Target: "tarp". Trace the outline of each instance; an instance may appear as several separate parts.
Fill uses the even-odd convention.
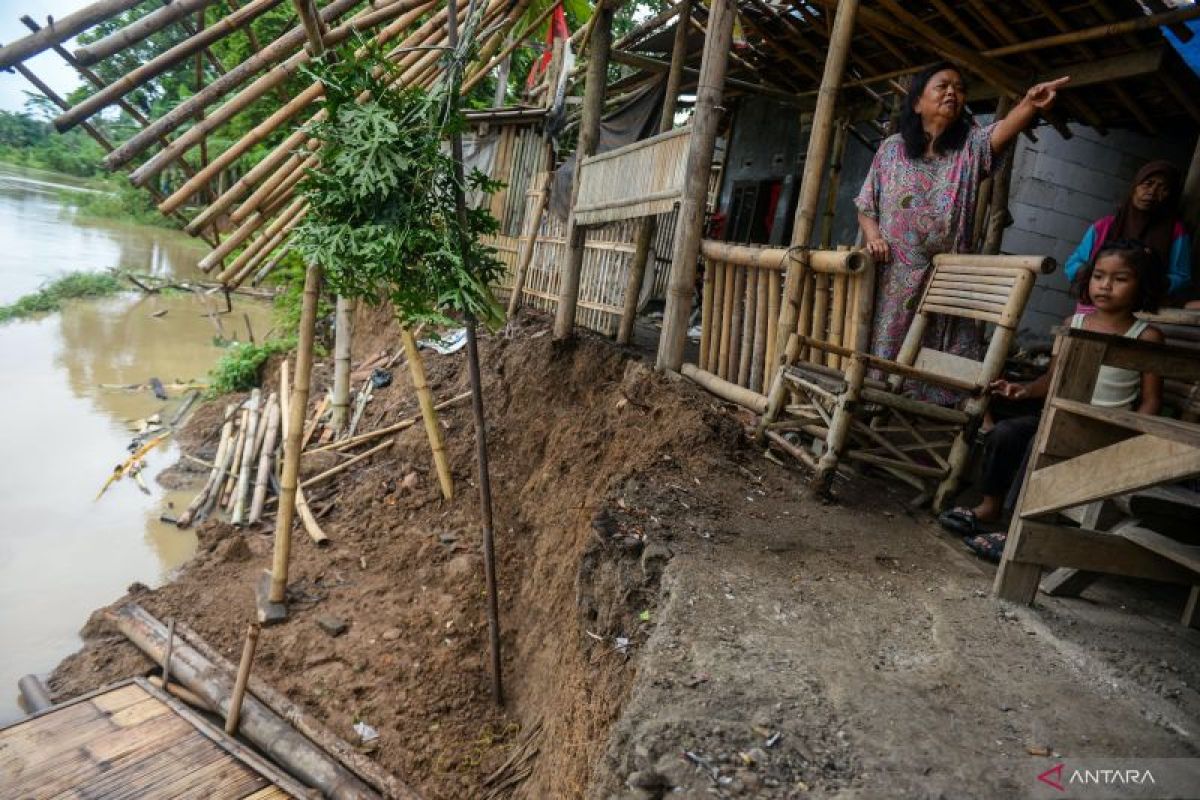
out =
[[[595,153],[600,154],[648,137],[656,133],[665,91],[666,74],[653,84],[647,87],[601,121],[599,137]],[[576,167],[576,155],[572,154],[555,172],[550,182],[550,194],[548,211],[564,221],[569,215],[572,185]]]

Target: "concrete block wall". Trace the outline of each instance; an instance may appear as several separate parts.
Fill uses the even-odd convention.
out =
[[[1036,143],[1023,136],[1016,146],[1010,208],[1015,223],[1006,230],[1000,249],[1007,254],[1047,254],[1059,261],[1059,270],[1048,276],[1040,276],[1017,338],[1025,345],[1048,342],[1051,330],[1073,311],[1075,302],[1062,266],[1093,220],[1113,212],[1128,191],[1133,177],[1143,163],[1163,157],[1186,169],[1190,159],[1194,137],[1166,134],[1153,138],[1128,131],[1111,131],[1105,136],[1088,127],[1072,125],[1073,138],[1066,140],[1050,127],[1038,127]]]

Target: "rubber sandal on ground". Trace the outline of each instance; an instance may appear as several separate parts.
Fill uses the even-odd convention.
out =
[[[1000,532],[986,533],[971,536],[964,536],[963,541],[967,548],[979,556],[994,563],[1000,563],[1008,534]]]

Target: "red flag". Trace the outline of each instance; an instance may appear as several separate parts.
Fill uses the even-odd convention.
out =
[[[546,40],[547,47],[541,58],[536,61],[530,71],[527,81],[527,89],[533,89],[548,69],[553,55],[553,46],[556,39],[569,39],[571,35],[561,1],[560,1],[555,7],[550,19]]]

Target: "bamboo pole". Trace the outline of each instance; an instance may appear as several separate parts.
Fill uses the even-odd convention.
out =
[[[175,1],[148,14],[134,22],[98,40],[78,48],[74,52],[74,57],[83,65],[90,66],[133,45],[154,33],[183,18],[212,4],[215,0],[173,0]]]
[[[247,685],[248,694],[256,699],[327,753],[335,758],[346,768],[391,800],[415,800],[415,795],[394,776],[385,770],[367,756],[359,752],[294,702],[251,672]],[[186,623],[180,622],[178,628],[180,639],[209,661],[216,672],[231,681],[237,673],[237,667]]]
[[[328,544],[328,537],[317,522],[308,505],[303,490],[297,485],[295,497],[295,510],[299,515],[306,531],[316,545],[321,546]],[[286,359],[281,365],[280,388],[281,400],[280,426],[283,440],[287,441],[290,422],[288,400],[289,396],[287,364]]]
[[[700,248],[716,135],[720,120],[722,96],[736,10],[732,0],[714,0],[711,4],[696,98],[681,204],[679,208],[667,300],[657,358],[658,368],[678,371],[681,367],[694,290],[695,267]]]
[[[316,315],[321,274],[321,266],[311,263],[306,270],[297,354],[296,379],[291,398],[285,401],[288,407],[288,420],[284,448],[284,462],[280,480],[280,498],[276,524],[274,553],[270,585],[270,602],[280,604],[285,603],[291,541],[291,528],[293,523],[300,458],[300,444],[310,388]]]
[[[254,233],[266,221],[261,214],[254,214],[197,263],[200,271],[209,272],[220,263],[228,255]]]
[[[237,734],[240,721],[242,704],[244,699],[254,656],[260,632],[260,626],[254,622],[248,625],[241,658],[232,695],[230,701],[224,728],[225,732],[232,736]]]
[[[238,432],[234,447],[232,463],[223,482],[223,488],[218,500],[218,505],[228,510],[232,509],[232,503],[234,488],[238,481],[239,473],[247,438],[249,416],[250,412],[248,407],[243,406],[240,413]]]
[[[261,253],[274,236],[299,218],[307,209],[307,198],[297,198],[291,205],[273,219],[262,231],[229,265],[216,276],[216,280],[222,283],[227,283],[242,272],[244,267],[257,255]],[[263,221],[268,215],[264,214],[258,218]],[[219,252],[221,248],[217,248],[209,256]],[[205,266],[203,262],[208,260],[207,256],[202,262],[202,269]]]
[[[259,441],[258,435],[261,412],[261,390],[256,388],[252,392],[249,404],[249,412],[247,429],[236,486],[232,500],[232,509],[231,525],[240,526],[245,513],[245,505],[250,485],[250,474],[254,464],[255,448]]]
[[[822,174],[829,155],[833,118],[838,93],[853,36],[859,0],[840,0],[830,33],[830,44],[825,63],[810,135],[798,203],[793,224],[792,246],[807,247],[812,237]],[[784,353],[788,335],[795,332],[800,310],[803,264],[794,261],[789,267],[784,287],[785,291],[776,341],[776,353]]]
[[[254,525],[260,520],[270,480],[272,462],[274,458],[278,436],[280,421],[280,408],[278,397],[273,394],[268,401],[268,411],[265,438],[260,453],[260,457],[253,496],[246,524]]]
[[[512,289],[509,300],[507,312],[510,317],[515,315],[521,304],[521,296],[524,289],[528,268],[533,256],[542,221],[549,197],[547,186],[550,172],[539,172],[535,180],[536,186],[534,190],[535,200],[526,221],[526,232],[519,245],[517,265]]]
[[[80,10],[63,18],[54,20],[52,25],[48,25],[38,32],[0,48],[0,70],[7,69],[55,45],[60,44],[81,32],[114,16],[137,6],[143,0],[103,0],[87,6]]]
[[[333,450],[344,450],[389,434],[398,432],[413,426],[423,418],[417,416],[402,421],[392,425],[345,439],[309,449],[305,453],[312,453]],[[438,403],[432,407],[436,411],[440,411],[457,404],[471,397],[470,393],[466,392]]]
[[[236,409],[236,405],[226,405],[218,447],[210,474],[205,484],[184,512],[178,518],[176,522],[177,527],[184,528],[189,526],[194,518],[203,506],[209,494],[213,491],[223,473],[222,466],[227,452],[232,445],[233,433],[233,419]]]
[[[352,773],[303,736],[252,694],[244,698],[239,721],[239,734],[304,783],[319,790],[326,798],[377,800],[378,796]],[[200,697],[221,715],[228,711],[235,680],[233,676],[224,673],[194,648],[181,640],[177,645],[173,663],[178,681]],[[153,660],[159,661],[165,646],[165,627],[138,605],[129,605],[108,613],[108,617],[129,640]]]
[[[244,267],[223,285],[226,290],[238,288],[250,274],[255,271],[262,262],[266,261],[287,236],[302,220],[305,212],[301,211],[294,216],[260,248],[256,254],[248,260]],[[260,279],[266,275],[265,271],[261,271],[255,278]]]
[[[526,42],[530,36],[539,30],[541,26],[554,10],[556,4],[551,4],[520,33],[509,42],[500,53],[476,70],[474,74],[463,83],[462,94],[466,95],[498,65],[507,60],[512,53]]]
[[[558,306],[556,312],[553,333],[555,339],[566,339],[573,335],[577,306],[581,273],[585,251],[587,230],[575,222],[575,207],[581,182],[580,173],[583,160],[595,153],[603,108],[614,12],[610,2],[600,0],[593,12],[590,57],[588,61],[583,110],[576,154],[576,167],[571,193],[570,213],[567,228],[568,253],[561,271]]]
[[[375,454],[391,447],[394,442],[389,440],[367,450],[323,472],[305,479],[300,485],[301,489],[309,488],[325,481],[335,476]]]
[[[991,178],[989,203],[990,209],[986,219],[986,229],[983,241],[982,253],[988,255],[999,255],[1005,227],[1012,221],[1008,209],[1013,168],[1015,159],[1015,146],[1010,146],[1010,150],[1001,167]],[[997,118],[1007,114],[1011,107],[1011,99],[1001,98],[997,111]]]
[[[276,65],[253,83],[255,90],[268,91],[291,75],[308,57],[303,53],[286,58],[303,43],[305,35],[302,28],[296,27],[210,84],[205,89],[179,104],[156,120],[150,127],[132,137],[106,157],[104,165],[113,170],[124,165],[146,150],[154,138],[171,132],[193,117],[198,110],[206,108],[261,70],[286,57],[285,63]],[[59,130],[67,130],[77,121],[94,113],[111,101],[111,95],[98,94],[80,104],[54,121]],[[223,123],[250,101],[252,93],[245,90],[211,113],[202,125],[193,126],[192,130],[207,131]],[[320,12],[324,20],[334,20],[357,6],[357,0],[334,0]],[[135,70],[109,88],[124,93],[136,87],[148,79],[140,73],[150,65]],[[143,184],[148,177],[143,170],[135,171]],[[155,163],[163,166],[175,157],[160,161],[156,155]],[[167,68],[175,64],[167,63]]]
[[[331,405],[331,424],[336,438],[344,433],[347,422],[347,414],[349,403],[351,344],[351,322],[354,311],[354,302],[344,297],[339,296],[336,302],[335,325],[334,372],[333,398]]]
[[[401,341],[407,357],[411,376],[420,407],[443,497],[448,500],[453,497],[453,482],[445,452],[442,434],[432,400],[432,396],[426,380],[424,365],[416,342],[412,332],[405,326],[401,326]]]
[[[625,291],[622,314],[616,339],[617,344],[627,345],[631,340],[651,245],[655,234],[657,217],[647,217],[639,222],[636,233],[634,254],[631,261]],[[658,133],[665,133],[673,128],[678,96],[687,54],[687,25],[683,23],[691,17],[691,0],[680,0],[669,12],[680,15],[676,26],[670,63],[658,128]]]

